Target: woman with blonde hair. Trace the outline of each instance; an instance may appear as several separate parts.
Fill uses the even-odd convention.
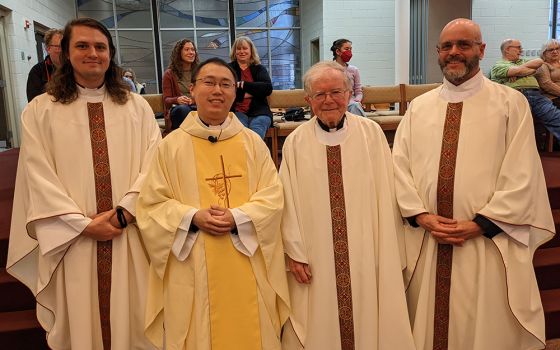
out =
[[[233,108],[236,115],[243,125],[257,133],[263,140],[272,122],[272,113],[268,103],[267,98],[272,92],[272,83],[269,75],[265,67],[260,64],[260,58],[254,44],[251,39],[245,36],[241,36],[236,39],[232,46],[230,57],[231,60],[230,65],[237,74],[237,92],[236,101]]]
[[[540,56],[544,62],[538,70],[535,75],[541,89],[545,95],[552,99],[555,105],[560,105],[560,42],[556,39],[551,39],[543,44]]]
[[[192,110],[196,110],[195,102],[190,93],[191,78],[192,74],[199,62],[199,58],[197,52],[194,42],[189,39],[184,39],[177,42],[174,47],[171,54],[169,66],[164,73],[162,81],[163,89],[164,115],[166,122],[166,130],[170,131],[178,128],[186,117]]]

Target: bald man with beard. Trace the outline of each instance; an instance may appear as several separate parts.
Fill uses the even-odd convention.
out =
[[[480,71],[479,62],[484,56],[485,48],[479,26],[469,19],[455,19],[445,26],[439,38],[438,60],[444,76],[444,85],[419,97],[413,101],[397,131],[393,152],[397,200],[403,217],[407,219],[405,234],[407,261],[406,279],[408,304],[416,349],[541,349],[545,347],[544,315],[532,264],[532,257],[536,248],[554,235],[554,227],[541,164],[535,145],[531,112],[525,97],[519,92],[488,80]]]

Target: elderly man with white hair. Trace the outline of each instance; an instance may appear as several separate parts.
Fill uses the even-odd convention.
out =
[[[285,206],[282,222],[282,234],[290,272],[288,278],[292,309],[290,321],[284,329],[283,349],[414,349],[405,300],[397,235],[402,235],[402,224],[395,200],[390,150],[381,128],[375,122],[346,112],[351,93],[351,87],[343,67],[335,62],[320,62],[312,67],[304,77],[306,98],[316,116],[295,130],[285,141],[280,176],[284,186]]]

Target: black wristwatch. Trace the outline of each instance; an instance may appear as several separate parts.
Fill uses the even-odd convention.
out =
[[[116,210],[117,219],[121,228],[126,228],[128,224],[122,207],[117,207]]]

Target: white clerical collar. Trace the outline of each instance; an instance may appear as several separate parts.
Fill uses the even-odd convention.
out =
[[[94,103],[101,102],[104,100],[106,92],[106,88],[104,84],[101,87],[94,89],[83,87],[77,84],[78,92],[80,97],[84,98],[87,102]]]
[[[314,122],[315,134],[319,143],[330,146],[339,145],[345,140],[348,133],[348,119],[350,118],[345,118],[343,126],[339,129],[334,128],[327,131],[323,130],[316,120]]]
[[[470,79],[463,83],[457,86],[453,84],[444,78],[443,82],[443,86],[440,92],[440,96],[445,100],[452,103],[455,103],[463,101],[479,92],[482,88],[484,83],[484,76],[481,69],[477,74]]]
[[[218,130],[227,128],[231,122],[231,118],[228,115],[222,124],[216,125],[208,125],[199,118],[201,117],[197,115],[197,120],[202,127],[212,130]]]

